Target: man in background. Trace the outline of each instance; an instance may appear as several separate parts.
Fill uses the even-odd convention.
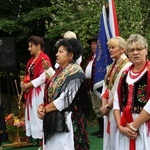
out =
[[[97,36],[90,38],[87,40],[88,45],[89,44],[92,51],[92,55],[89,59],[88,63],[85,70],[85,76],[86,76],[89,87],[90,97],[91,97],[92,107],[96,115],[98,123],[98,130],[90,134],[93,135],[94,135],[98,137],[98,138],[102,138],[103,136],[103,116],[100,114],[99,109],[101,106],[101,100],[93,91],[94,80],[95,64],[96,51],[97,43]]]

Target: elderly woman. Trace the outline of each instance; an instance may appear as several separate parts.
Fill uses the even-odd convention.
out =
[[[145,38],[138,34],[132,34],[127,41],[127,53],[129,58],[133,64],[133,65],[123,72],[122,76],[120,79],[119,86],[114,98],[115,99],[114,104],[114,113],[118,128],[115,136],[116,142],[115,140],[116,149],[127,150],[149,150],[150,136],[150,123],[149,118],[145,117],[145,122],[143,121],[145,116],[146,112],[150,113],[149,105],[150,106],[149,102],[150,92],[150,72],[149,67],[150,69],[150,63],[147,59],[148,51],[148,46],[147,42]],[[142,120],[136,119],[139,116],[141,119],[143,114],[143,118]],[[138,126],[142,123],[140,127]],[[134,123],[135,118],[136,120]]]
[[[60,66],[56,72],[50,79],[48,89],[48,105],[44,106],[45,105],[40,105],[38,109],[38,115],[40,118],[44,118],[44,135],[48,135],[44,137],[45,144],[44,142],[43,149],[46,150],[53,149],[57,150],[61,149],[62,150],[82,150],[80,149],[89,150],[89,145],[88,136],[86,126],[86,116],[88,113],[88,99],[86,87],[86,83],[85,76],[82,69],[75,61],[80,57],[82,50],[82,46],[80,42],[76,39],[73,38],[69,39],[65,38],[60,40],[57,46],[58,47],[58,51],[56,55],[57,62]],[[51,121],[49,121],[50,125],[48,125],[46,130],[46,126],[45,122],[48,122],[47,118],[49,113],[54,111],[58,111],[65,112],[65,116],[67,128],[67,132],[53,133],[53,134],[45,132],[51,127]]]
[[[123,71],[124,70],[130,66],[131,64],[126,55],[125,54],[125,46],[126,48],[125,40],[122,38],[118,36],[113,38],[112,38],[109,40],[107,44],[108,44],[110,55],[110,57],[114,60],[112,64],[108,67],[104,82],[102,94],[102,108],[101,106],[100,111],[104,116],[104,134],[103,149],[106,150],[118,150],[114,148],[114,137],[116,129],[116,123],[114,118],[112,109],[113,107],[113,102],[114,98],[113,98],[116,88],[118,84],[119,79]]]
[[[67,39],[73,38],[77,39],[77,38],[76,34],[72,31],[68,31],[63,34],[63,38],[69,38]],[[49,62],[44,61],[43,64],[43,66],[48,74],[50,73],[50,77],[51,75],[51,70],[52,72],[51,68],[49,71],[49,67],[50,67],[48,63]],[[82,59],[82,54],[76,61],[77,64],[81,65]],[[59,68],[59,65],[56,61],[54,68],[57,69]],[[60,39],[56,42],[55,46],[57,47],[57,45],[61,39]]]

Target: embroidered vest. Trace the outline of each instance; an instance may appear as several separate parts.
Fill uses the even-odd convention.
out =
[[[139,114],[147,102],[148,98],[147,100],[147,95],[148,93],[146,92],[147,86],[147,82],[148,72],[149,71],[145,72],[143,76],[137,81],[134,84],[133,90],[132,101],[132,105],[131,112],[133,113],[137,113]],[[128,84],[126,83],[127,73],[122,80],[121,88],[121,92],[122,94],[120,98],[121,103],[120,104],[121,111],[123,111],[125,107],[127,104],[128,88]]]

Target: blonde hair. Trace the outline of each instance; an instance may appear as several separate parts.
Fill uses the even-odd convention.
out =
[[[77,37],[75,33],[71,31],[68,31],[64,33],[63,36],[65,38],[73,38],[77,39]]]
[[[116,36],[116,37],[110,39],[107,43],[108,46],[110,47],[115,46],[113,47],[118,46],[124,49],[126,48],[126,44],[125,40],[121,37],[120,36]]]

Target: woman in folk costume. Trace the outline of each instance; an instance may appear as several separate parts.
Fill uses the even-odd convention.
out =
[[[50,77],[54,72],[55,71],[51,68],[49,68],[49,64],[45,61],[43,63],[43,68],[44,66],[45,70]],[[63,38],[69,38],[67,39],[73,38],[77,39],[77,38],[76,34],[72,31],[68,31],[63,34]],[[77,64],[81,65],[82,61],[82,54],[76,61]],[[59,67],[59,65],[56,61],[54,68],[57,70]],[[61,39],[60,39],[56,42],[55,46],[57,47],[57,45]]]
[[[115,37],[110,39],[107,44],[108,44],[110,55],[110,57],[114,60],[112,64],[108,67],[104,82],[103,86],[102,95],[102,108],[101,106],[100,111],[104,116],[104,138],[105,140],[103,142],[103,150],[116,150],[114,147],[114,137],[116,129],[116,124],[113,113],[112,109],[113,107],[114,94],[116,90],[116,88],[118,84],[119,79],[123,71],[124,70],[130,66],[131,64],[126,55],[125,54],[125,40],[122,38],[118,36]]]
[[[69,39],[65,38],[60,40],[57,46],[58,47],[58,51],[56,55],[57,59],[57,63],[59,64],[59,68],[56,72],[50,79],[48,87],[48,105],[39,105],[38,112],[39,118],[43,118],[44,138],[43,149],[46,150],[54,149],[55,150],[89,150],[89,145],[87,129],[86,122],[86,118],[88,114],[89,106],[88,108],[88,103],[87,86],[85,77],[84,73],[82,69],[76,62],[76,61],[80,56],[83,49],[81,43],[76,39],[73,38]],[[68,130],[60,133],[51,132],[50,128],[52,127],[51,123],[53,119],[49,119],[49,115],[56,111],[60,111],[65,113],[66,123]],[[54,121],[57,123],[57,120]]]
[[[143,123],[139,128],[137,125],[138,121],[139,123],[144,119],[143,111],[145,115],[145,112],[146,112],[150,114],[150,100],[149,102],[150,94],[150,63],[147,59],[148,51],[148,46],[147,42],[145,38],[138,34],[132,34],[127,41],[127,53],[129,58],[133,64],[133,65],[123,72],[122,76],[121,76],[117,92],[115,93],[114,110],[114,114],[117,124],[117,130],[115,138],[115,143],[116,149],[127,150],[148,150],[150,149],[149,145],[150,141],[150,120],[146,119],[145,117],[145,122],[143,120]],[[142,120],[137,119],[134,123],[134,121],[139,115],[143,115],[143,118]]]
[[[28,46],[29,46],[28,50],[29,50],[32,57],[31,58],[27,63],[26,68],[26,76],[24,80],[21,84],[22,91],[24,91],[24,97],[26,102],[25,115],[25,119],[26,135],[35,139],[42,139],[43,137],[43,122],[42,120],[38,118],[37,111],[38,106],[43,103],[44,95],[44,87],[45,87],[44,83],[46,79],[46,75],[43,68],[42,63],[42,61],[43,59],[48,61],[51,67],[51,63],[49,58],[43,51],[44,47],[44,43],[43,39],[37,36],[31,36],[28,40]]]

